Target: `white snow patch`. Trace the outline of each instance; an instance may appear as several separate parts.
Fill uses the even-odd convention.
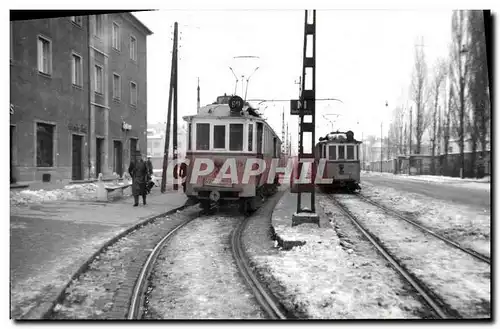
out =
[[[418,223],[435,232],[466,246],[488,255],[490,254],[491,211],[487,210],[475,209],[474,207],[438,200],[416,193],[412,193],[394,189],[389,187],[376,186],[366,182],[362,182],[362,194],[388,207],[404,214],[413,214],[414,218]]]
[[[488,306],[490,302],[490,266],[477,260],[457,249],[448,245],[444,242],[426,234],[406,222],[388,215],[376,207],[353,196],[338,196],[339,200],[353,213],[367,230],[382,241],[387,249],[401,261],[406,267],[411,272],[437,293],[446,302],[463,316],[469,318],[490,316],[490,310]]]
[[[431,183],[443,183],[452,184],[456,186],[467,188],[486,190],[490,190],[490,176],[485,177],[480,179],[474,179],[466,178],[462,179],[458,177],[443,176],[423,175],[394,174],[390,173],[380,172],[374,172],[362,171],[362,175],[366,176],[379,177],[384,177],[399,180],[408,180],[423,181]]]
[[[261,268],[265,268],[264,275],[269,276],[285,288],[286,299],[284,303],[289,308],[297,308],[311,319],[370,319],[419,318],[412,312],[422,306],[418,301],[404,293],[403,285],[396,273],[379,258],[374,258],[356,251],[356,244],[345,251],[341,245],[341,241],[328,222],[338,220],[342,215],[337,211],[325,213],[317,206],[318,215],[323,219],[321,229],[317,225],[305,224],[291,228],[291,217],[284,214],[291,209],[287,203],[290,199],[285,195],[276,207],[273,216],[273,225],[277,234],[288,240],[305,240],[305,245],[293,247],[290,251],[281,251],[276,255],[253,255],[254,260]],[[324,201],[319,201],[320,206],[324,207]],[[276,220],[275,215],[280,215],[280,219]]]

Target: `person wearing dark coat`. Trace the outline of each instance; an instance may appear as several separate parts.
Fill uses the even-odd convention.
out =
[[[146,190],[147,194],[151,194],[151,190],[154,185],[154,184],[152,181],[153,170],[153,166],[151,161],[151,157],[149,155],[147,158],[146,164],[148,171],[147,183]]]
[[[130,163],[129,169],[129,173],[132,178],[132,193],[134,197],[134,207],[138,206],[139,196],[142,195],[143,200],[143,204],[146,205],[146,186],[148,174],[148,169],[142,157],[137,157],[137,160]]]

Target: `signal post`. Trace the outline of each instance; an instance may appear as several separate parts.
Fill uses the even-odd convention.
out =
[[[315,67],[316,45],[316,11],[312,10],[312,19],[308,20],[308,15],[311,11],[305,10],[305,27],[303,57],[303,67],[301,83],[301,91],[300,100],[291,100],[291,115],[299,115],[300,120],[299,131],[298,173],[294,174],[296,181],[301,176],[302,162],[304,160],[311,163],[311,170],[310,181],[304,184],[293,182],[292,193],[297,193],[297,209],[292,218],[292,226],[299,225],[305,223],[311,223],[319,225],[319,217],[316,213],[315,206],[315,187],[314,183],[316,171],[314,160],[315,136],[315,75],[316,71]],[[311,137],[311,153],[304,153],[304,133],[310,133]],[[311,209],[302,207],[302,193],[310,193],[311,201]],[[312,57],[307,57],[307,52],[308,46],[312,48]],[[306,90],[306,82],[310,82],[310,88]],[[311,40],[313,44],[308,44]]]

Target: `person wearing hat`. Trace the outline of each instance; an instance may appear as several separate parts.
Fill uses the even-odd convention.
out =
[[[138,206],[139,196],[142,195],[143,200],[143,204],[146,205],[146,196],[147,192],[146,190],[146,186],[148,175],[148,168],[142,157],[140,153],[135,155],[135,159],[132,160],[129,167],[129,173],[132,178],[132,193],[134,197],[134,207]]]

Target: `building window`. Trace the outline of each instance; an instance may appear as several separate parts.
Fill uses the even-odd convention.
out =
[[[330,145],[328,149],[329,156],[328,157],[329,160],[336,160],[336,145]]]
[[[103,33],[103,19],[102,15],[95,15],[95,16],[94,35],[100,38],[102,37]]]
[[[113,99],[118,100],[122,99],[121,98],[121,78],[118,74],[114,73],[113,76]]]
[[[117,23],[113,23],[112,28],[112,45],[114,49],[119,50],[120,50],[120,28],[118,24]]]
[[[226,130],[226,126],[224,125],[214,125],[213,128],[213,136],[214,140],[213,143],[213,148],[216,149],[225,149]]]
[[[36,137],[37,143],[37,167],[53,167],[54,161],[53,151],[54,137],[54,125],[42,123],[37,123]]]
[[[199,150],[209,150],[210,130],[210,124],[206,123],[198,123],[196,126],[196,149]]]
[[[354,154],[354,145],[348,145],[346,146],[347,148],[347,160],[353,160],[355,159]]]
[[[97,65],[95,65],[95,92],[101,94],[103,94],[103,69],[101,66]]]
[[[130,59],[134,60],[135,62],[137,59],[137,41],[135,37],[134,36],[130,36]]]
[[[48,39],[41,36],[39,36],[38,39],[38,68],[39,72],[49,75],[51,74],[51,58],[52,52],[51,41]]]
[[[134,82],[130,82],[130,104],[133,106],[137,106],[137,84]]]
[[[253,123],[252,123],[248,125],[248,151],[252,152],[253,150]]]
[[[72,54],[72,81],[73,85],[80,86],[80,88],[83,84],[83,79],[82,75],[83,69],[83,64],[81,56],[80,56],[76,54]]]
[[[79,26],[82,26],[82,16],[71,16],[71,21],[75,24]]]
[[[159,141],[155,141],[153,145],[154,148],[160,148],[161,146],[160,142]]]
[[[229,148],[230,146],[230,151],[242,151],[243,149],[243,124],[230,124],[230,143]]]

